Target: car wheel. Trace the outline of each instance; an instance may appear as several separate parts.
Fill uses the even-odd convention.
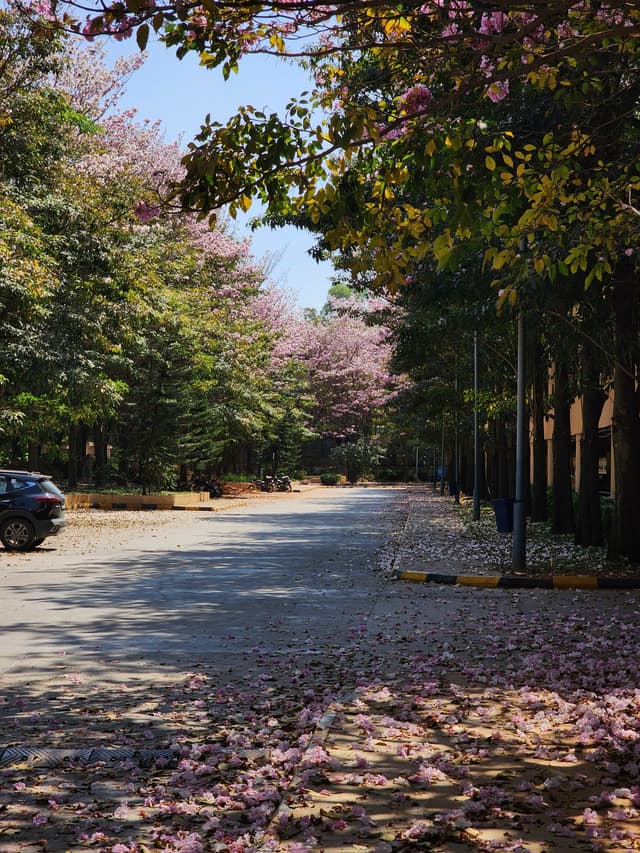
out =
[[[33,547],[37,547],[39,546],[45,541],[45,537],[41,537],[43,538],[38,538],[33,541],[32,546]]]
[[[11,550],[25,551],[32,548],[36,539],[33,525],[25,518],[8,518],[0,524],[0,539],[6,549]]]

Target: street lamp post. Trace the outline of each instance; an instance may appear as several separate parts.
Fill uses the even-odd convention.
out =
[[[460,504],[459,469],[459,420],[458,399],[459,383],[457,357],[457,350],[454,354],[455,366],[455,390],[456,394],[455,405],[455,422],[454,445],[453,476],[454,500],[456,504]]]
[[[445,492],[445,426],[444,413],[443,411],[442,420],[441,451],[441,460],[440,483],[440,493],[442,497]]]
[[[473,492],[473,520],[478,521],[480,517],[479,476],[479,434],[478,411],[478,338],[477,331],[474,331],[473,342],[473,373],[474,413],[473,420],[474,442],[474,469]]]
[[[525,417],[525,311],[521,303],[518,311],[517,334],[517,382],[516,459],[515,496],[513,520],[512,547],[512,571],[517,572],[523,572],[526,567],[526,480],[528,464],[528,444],[527,440],[528,432]],[[520,240],[520,251],[524,253],[527,247],[526,238]]]

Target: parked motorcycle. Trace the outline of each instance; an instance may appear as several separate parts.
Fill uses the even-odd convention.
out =
[[[288,492],[292,491],[292,483],[290,478],[286,475],[270,476],[272,475],[265,475],[264,479],[256,479],[254,482],[254,486],[260,490],[266,492],[272,492],[277,491]]]
[[[223,496],[223,486],[219,480],[212,480],[208,485],[208,489],[210,498],[217,498]]]
[[[275,481],[273,477],[268,475],[262,480],[257,478],[254,482],[254,486],[261,491],[266,492],[272,492],[276,490]]]
[[[195,491],[208,492],[210,498],[222,497],[223,493],[223,487],[219,480],[210,478],[204,475],[195,475],[192,479],[192,490]]]
[[[275,484],[277,490],[283,492],[292,492],[292,483],[290,478],[286,475],[281,475],[276,477]]]

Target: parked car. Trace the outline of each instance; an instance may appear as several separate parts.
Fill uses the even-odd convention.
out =
[[[6,549],[21,551],[29,550],[39,545],[49,536],[56,535],[66,526],[65,499],[63,494],[46,475],[35,472],[0,469],[0,540]]]

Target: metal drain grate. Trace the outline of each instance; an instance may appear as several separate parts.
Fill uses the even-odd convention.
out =
[[[148,766],[160,760],[168,763],[177,761],[177,753],[170,749],[144,749],[121,747],[99,747],[68,749],[62,748],[0,747],[0,767],[8,767],[12,765],[27,763],[31,766],[50,768],[58,767],[66,763],[85,764],[132,761],[141,766]]]

